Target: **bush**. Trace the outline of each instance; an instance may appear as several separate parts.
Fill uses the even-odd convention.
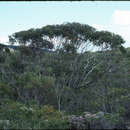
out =
[[[53,106],[46,105],[42,107],[40,109],[35,105],[31,105],[33,106],[28,107],[21,103],[15,102],[9,100],[5,100],[3,104],[1,105],[0,114],[0,120],[9,120],[10,123],[9,128],[14,129],[30,129],[28,128],[35,129],[65,129],[69,128],[69,125],[67,121],[62,117],[64,117],[64,113],[54,110]],[[0,127],[3,128],[4,128],[4,125]]]

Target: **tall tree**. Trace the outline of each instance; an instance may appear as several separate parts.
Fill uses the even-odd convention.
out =
[[[34,62],[34,65],[38,65],[39,67],[38,68],[39,78],[41,78],[40,74],[42,54],[37,51],[36,48],[44,48],[53,49],[55,50],[55,54],[50,58],[52,66],[53,75],[55,76],[56,80],[56,87],[55,87],[57,95],[60,94],[57,97],[58,102],[59,110],[61,109],[61,105],[60,104],[62,100],[62,96],[61,96],[64,91],[60,91],[65,89],[65,87],[72,88],[77,90],[82,87],[88,87],[89,84],[92,83],[91,78],[89,78],[92,72],[97,69],[101,64],[102,66],[102,60],[101,58],[99,62],[97,55],[88,52],[91,46],[95,47],[96,46],[102,49],[100,50],[103,51],[110,50],[114,51],[119,48],[121,48],[123,43],[125,42],[122,38],[122,37],[113,33],[106,31],[96,31],[96,29],[90,26],[85,24],[75,23],[64,23],[66,24],[56,25],[48,25],[44,27],[37,29],[32,29],[25,31],[17,32],[10,36],[9,37],[10,43],[14,44],[15,43],[19,43],[20,45],[32,47],[34,48],[34,52],[35,56],[33,56],[33,59],[36,55],[36,62]]]

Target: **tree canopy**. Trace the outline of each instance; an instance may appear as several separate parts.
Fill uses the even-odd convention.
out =
[[[121,45],[125,42],[122,37],[116,34],[106,31],[96,31],[96,29],[86,24],[74,23],[76,22],[72,23],[66,23],[59,25],[48,25],[41,28],[34,29],[30,29],[26,31],[23,31],[17,32],[9,36],[9,42],[13,44],[15,43],[19,43],[21,45],[28,45],[30,46],[43,48],[54,49],[64,48],[65,51],[76,51],[80,48],[81,49],[82,48],[87,49],[87,48],[89,44],[110,49],[121,47]]]

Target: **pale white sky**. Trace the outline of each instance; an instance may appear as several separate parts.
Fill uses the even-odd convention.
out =
[[[61,24],[65,22],[77,22],[90,25],[94,27],[98,30],[107,30],[111,32],[113,32],[122,36],[126,42],[124,45],[126,47],[130,47],[130,2],[124,1],[106,1],[104,2],[100,1],[96,2],[91,1],[75,2],[53,2],[50,1],[46,2],[38,2],[34,1],[36,2],[0,2],[0,42],[8,42],[8,35],[11,35],[12,33],[33,28],[39,28],[49,24]]]

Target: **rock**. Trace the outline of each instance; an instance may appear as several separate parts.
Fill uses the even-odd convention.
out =
[[[117,125],[113,122],[109,120],[105,120],[103,117],[100,121],[100,125],[101,125],[103,129],[113,129],[117,127],[114,125]]]
[[[81,117],[83,116],[78,117],[74,115],[70,115],[72,116],[68,116],[68,120],[70,124],[72,129],[87,129],[88,127],[88,122],[84,119],[86,118]]]
[[[94,120],[90,122],[90,129],[103,129],[103,128],[99,120]]]
[[[86,115],[87,114],[92,114],[89,112],[85,112],[82,114]]]
[[[74,115],[68,116],[68,120],[72,127],[70,128],[75,129],[122,129],[126,128],[126,126],[122,121],[115,121],[112,119],[111,121],[111,118],[107,118],[106,117],[105,113],[100,111],[101,112],[95,113],[97,114],[92,114],[88,112],[84,112],[82,116],[78,116],[80,117]],[[113,115],[110,114],[110,116],[109,113],[106,113],[111,117],[111,115],[113,119]],[[130,129],[128,126],[127,128]],[[115,119],[117,118],[116,116]]]
[[[101,111],[95,114],[92,114],[88,112],[84,112],[84,117],[85,117],[88,122],[89,120],[90,126],[90,128],[93,129],[111,129],[115,128],[115,124],[111,121],[110,120],[108,121],[104,119],[104,114],[105,116],[104,112]]]
[[[130,122],[127,122],[125,123],[126,129],[130,130]]]
[[[104,116],[104,112],[101,111],[96,114],[96,115],[102,117]]]

